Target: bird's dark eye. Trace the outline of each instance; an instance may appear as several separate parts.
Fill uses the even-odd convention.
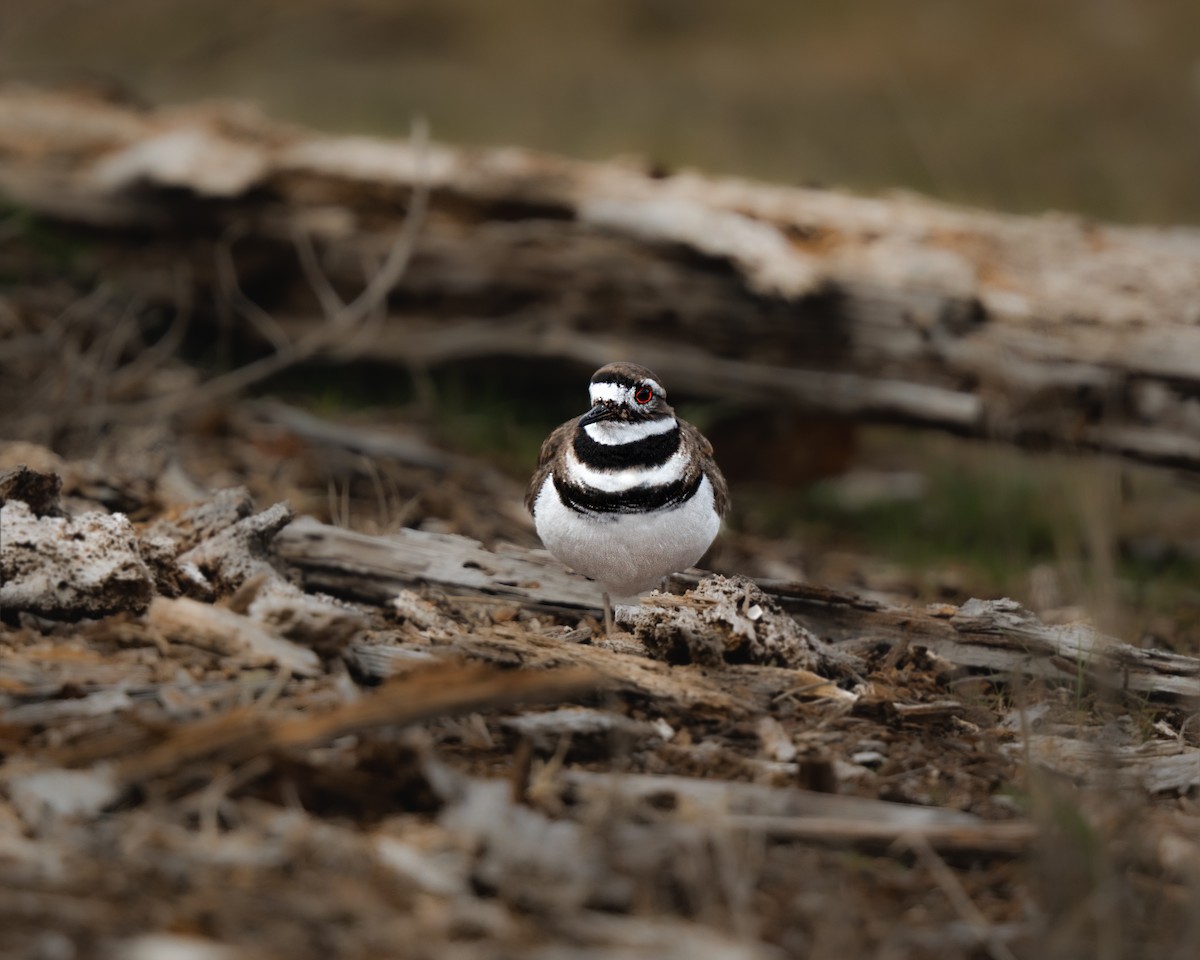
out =
[[[634,398],[638,404],[647,404],[653,399],[654,395],[652,389],[647,386],[642,386],[635,393]]]

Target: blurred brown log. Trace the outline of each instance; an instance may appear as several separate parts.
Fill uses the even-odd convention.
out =
[[[243,108],[205,106],[146,111],[60,94],[0,89],[0,192],[18,207],[101,233],[103,265],[145,289],[164,273],[147,267],[187,261],[198,289],[195,323],[218,323],[222,304],[245,319],[251,311],[215,265],[233,249],[239,284],[272,319],[257,332],[299,338],[362,289],[389,249],[419,181],[434,191],[411,265],[377,317],[338,345],[337,356],[422,368],[469,358],[509,356],[592,364],[627,356],[655,368],[679,392],[761,404],[794,405],[823,414],[942,427],[969,435],[1068,449],[1100,451],[1195,468],[1200,458],[1200,230],[1114,227],[1065,216],[1017,217],[949,206],[906,195],[873,198],[680,173],[664,176],[627,163],[588,164],[516,149],[471,150],[353,137],[329,137],[274,124]]]

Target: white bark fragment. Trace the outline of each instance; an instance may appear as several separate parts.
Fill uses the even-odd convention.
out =
[[[101,765],[85,770],[60,769],[56,768],[27,771],[10,771],[4,779],[4,786],[19,814],[25,822],[35,829],[60,817],[75,818],[88,818],[96,815],[120,796],[120,787],[110,767]]]
[[[133,527],[126,515],[92,512],[69,518],[36,517],[26,503],[13,499],[0,509],[0,605],[6,610],[23,610],[50,617],[95,617],[121,611],[142,611],[149,601],[154,581],[138,550],[138,541]]]

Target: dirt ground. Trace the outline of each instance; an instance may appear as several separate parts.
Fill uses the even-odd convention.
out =
[[[992,957],[1193,956],[1200,939],[1196,729],[1188,703],[1172,696],[1105,692],[1082,673],[1072,685],[958,666],[925,647],[876,641],[862,624],[795,657],[753,646],[702,657],[703,636],[681,653],[640,630],[606,639],[590,604],[574,609],[418,578],[370,603],[366,572],[320,592],[276,544],[291,517],[310,515],[373,535],[407,526],[471,537],[502,553],[535,545],[516,482],[489,465],[444,453],[412,426],[371,428],[409,446],[406,460],[354,452],[361,421],[322,443],[280,423],[279,409],[238,403],[197,418],[178,434],[118,430],[94,458],[69,460],[28,442],[3,444],[6,589],[29,582],[15,521],[58,525],[49,536],[64,549],[94,543],[96,518],[129,517],[91,564],[111,561],[95,582],[40,583],[44,606],[6,602],[0,634],[0,946],[6,956],[55,957],[482,957]],[[1035,732],[1102,746],[1092,760],[1031,753]],[[705,604],[695,592],[660,610],[666,625]],[[717,559],[751,554],[759,542],[732,532]],[[762,623],[793,623],[769,595],[760,596]],[[1166,751],[1186,766],[1172,778],[1146,757]],[[1127,749],[1145,763],[1123,768]]]

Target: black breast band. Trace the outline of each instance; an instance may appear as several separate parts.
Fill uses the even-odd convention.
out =
[[[704,475],[702,471],[697,471],[694,476],[686,476],[666,484],[640,486],[617,492],[601,491],[589,486],[576,485],[567,480],[554,476],[555,489],[565,506],[580,513],[630,514],[657,510],[679,506],[691,499],[699,488]]]
[[[573,451],[579,462],[591,468],[603,470],[615,470],[640,467],[652,467],[660,465],[676,453],[681,441],[681,434],[677,424],[673,429],[622,444],[602,444],[592,439],[584,428],[577,429],[573,439]]]

